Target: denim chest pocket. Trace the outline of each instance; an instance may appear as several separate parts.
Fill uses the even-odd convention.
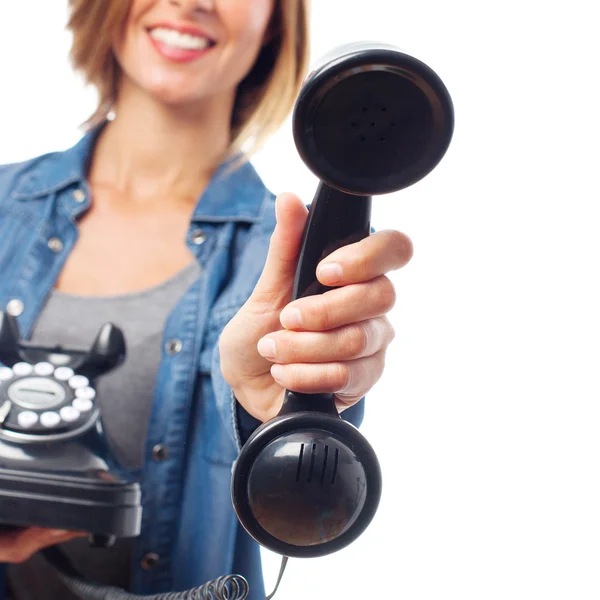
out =
[[[227,324],[237,313],[241,307],[237,305],[218,310],[213,312],[209,318],[201,352],[199,370],[200,374],[199,389],[201,396],[204,400],[201,404],[201,414],[196,425],[199,438],[204,440],[200,451],[204,458],[214,465],[223,465],[230,469],[237,454],[237,450],[233,438],[225,432],[231,424],[229,418],[224,419],[223,411],[225,407],[219,405],[219,398],[215,397],[214,381],[212,376],[215,351],[219,337]]]
[[[21,275],[21,265],[35,240],[40,221],[39,215],[26,207],[14,204],[5,204],[0,207],[0,272],[2,276],[0,283],[0,290]]]
[[[218,341],[220,335],[224,328],[229,322],[238,312],[243,305],[234,305],[216,309],[210,315],[202,348],[200,362],[200,372],[206,374],[210,374],[212,365],[212,361],[214,349]]]

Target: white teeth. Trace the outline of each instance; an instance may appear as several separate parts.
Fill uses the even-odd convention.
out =
[[[189,50],[199,50],[207,48],[211,42],[206,38],[181,33],[171,29],[163,28],[155,28],[150,31],[150,35],[152,38],[177,48]]]

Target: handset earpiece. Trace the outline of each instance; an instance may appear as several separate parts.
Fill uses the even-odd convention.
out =
[[[329,290],[315,278],[318,263],[338,248],[361,240],[370,234],[371,196],[398,191],[424,178],[443,158],[452,138],[455,116],[450,95],[440,78],[425,64],[391,46],[360,42],[339,48],[325,57],[308,75],[297,100],[293,117],[294,140],[300,156],[320,181],[306,224],[294,283],[293,300]],[[328,555],[350,544],[366,529],[375,514],[381,497],[381,471],[375,452],[357,428],[340,417],[332,394],[305,394],[287,390],[279,416],[260,426],[243,447],[233,469],[232,500],[239,520],[253,538],[268,549],[288,557],[312,557]]]

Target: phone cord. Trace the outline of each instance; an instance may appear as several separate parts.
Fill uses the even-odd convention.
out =
[[[41,551],[45,558],[55,569],[64,583],[71,591],[84,600],[246,600],[249,593],[249,585],[246,579],[239,575],[229,575],[220,577],[201,586],[181,592],[170,592],[146,596],[135,595],[113,586],[106,586],[87,582],[75,567],[65,553],[58,547],[52,547]],[[288,557],[282,557],[281,566],[275,589],[265,600],[272,600],[278,589],[288,561]]]

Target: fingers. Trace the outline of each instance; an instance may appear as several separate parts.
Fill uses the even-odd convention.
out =
[[[256,354],[256,343],[261,337],[280,328],[279,313],[292,297],[294,275],[301,243],[302,234],[308,211],[299,198],[292,194],[282,194],[276,200],[277,224],[271,238],[266,262],[260,277],[251,295],[242,307],[223,329],[218,342],[221,372],[224,378],[231,387],[241,390],[248,381],[254,381],[266,374],[270,380],[269,372],[270,364]]]
[[[282,364],[301,363],[318,363],[354,360],[372,355],[387,347],[394,338],[395,333],[387,317],[380,317],[344,326],[331,331],[319,332],[290,331],[286,330],[271,333],[260,340],[257,346],[258,352],[265,358],[273,362]]]
[[[394,230],[384,230],[375,233],[356,243],[345,246],[332,253],[320,263],[317,269],[317,277],[322,284],[329,286],[338,286],[367,281],[391,271],[399,269],[406,265],[412,258],[414,250],[412,242],[405,234]]]
[[[279,196],[276,200],[276,209],[277,223],[271,238],[268,252],[263,270],[251,297],[250,306],[258,312],[269,309],[272,303],[276,305],[282,302],[287,302],[290,297],[299,254],[304,226],[308,215],[308,210],[300,199],[295,195],[287,193]]]
[[[280,312],[280,324],[287,329],[311,331],[325,331],[383,315],[392,309],[396,300],[396,293],[392,282],[385,276],[381,276],[366,283],[348,285],[340,288],[328,291],[323,294],[302,298],[289,304]]]
[[[349,402],[359,399],[367,393],[380,378],[383,371],[385,359],[385,352],[381,351],[373,355],[352,361],[323,363],[319,364],[292,364],[286,365],[276,364],[272,366],[271,373],[274,379],[283,387],[289,390],[304,393],[333,393]]]
[[[44,548],[63,543],[77,537],[81,537],[87,534],[78,532],[40,528],[29,528],[0,535],[0,561],[14,564],[23,562],[29,559],[35,553]]]

